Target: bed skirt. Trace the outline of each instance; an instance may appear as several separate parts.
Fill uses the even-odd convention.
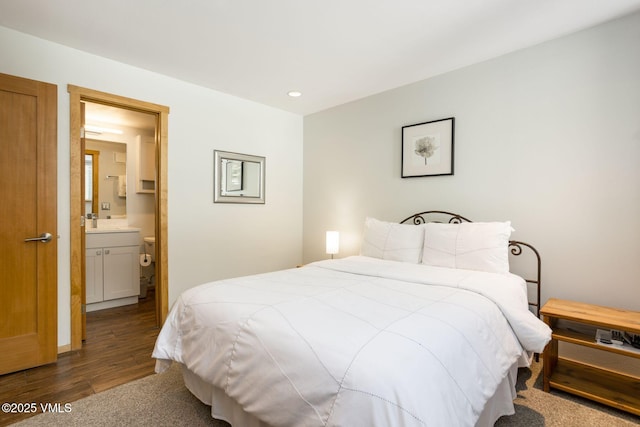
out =
[[[211,406],[211,414],[213,418],[225,421],[233,426],[252,427],[270,427],[269,425],[261,421],[254,416],[245,412],[237,402],[225,394],[223,390],[206,382],[181,364],[184,381],[188,390],[203,403]],[[516,383],[519,366],[527,366],[522,358],[509,369],[507,375],[500,384],[495,394],[487,403],[475,427],[486,427],[493,426],[499,417],[506,415],[513,415],[515,411],[513,401],[516,397]]]

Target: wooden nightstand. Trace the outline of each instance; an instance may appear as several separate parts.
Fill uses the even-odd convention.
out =
[[[635,414],[640,415],[640,378],[622,374],[603,368],[558,357],[558,340],[640,359],[640,352],[626,350],[621,346],[597,344],[594,334],[581,333],[560,324],[559,319],[602,329],[625,331],[631,333],[640,334],[640,312],[617,309],[551,298],[541,309],[542,318],[553,330],[552,339],[543,352],[543,389],[547,392],[552,388],[558,389],[609,405]]]

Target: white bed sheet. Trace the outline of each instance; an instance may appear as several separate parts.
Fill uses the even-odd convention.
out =
[[[222,391],[245,413],[273,426],[309,426],[366,425],[371,426],[476,425],[487,404],[506,381],[526,350],[540,352],[550,337],[550,329],[528,311],[523,280],[517,276],[449,269],[359,257],[315,263],[302,268],[209,283],[191,289],[182,294],[174,306],[158,338],[153,356],[158,359],[157,370],[161,371],[173,360],[183,364],[194,375]]]

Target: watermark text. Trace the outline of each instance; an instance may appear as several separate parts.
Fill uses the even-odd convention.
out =
[[[72,411],[72,407],[71,403],[49,402],[44,402],[40,403],[30,402],[25,403],[21,402],[6,402],[1,404],[1,409],[3,413],[69,413]]]

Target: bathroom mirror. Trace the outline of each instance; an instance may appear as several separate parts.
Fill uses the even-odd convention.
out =
[[[214,202],[219,203],[242,203],[265,204],[265,157],[230,152],[214,150]]]
[[[89,213],[96,213],[99,218],[117,218],[126,216],[126,158],[127,146],[123,143],[87,139],[85,151],[85,215]]]
[[[85,165],[84,169],[85,173],[85,207],[83,212],[85,216],[89,213],[98,213],[98,202],[99,198],[98,194],[99,158],[99,151],[91,150],[85,150]]]

